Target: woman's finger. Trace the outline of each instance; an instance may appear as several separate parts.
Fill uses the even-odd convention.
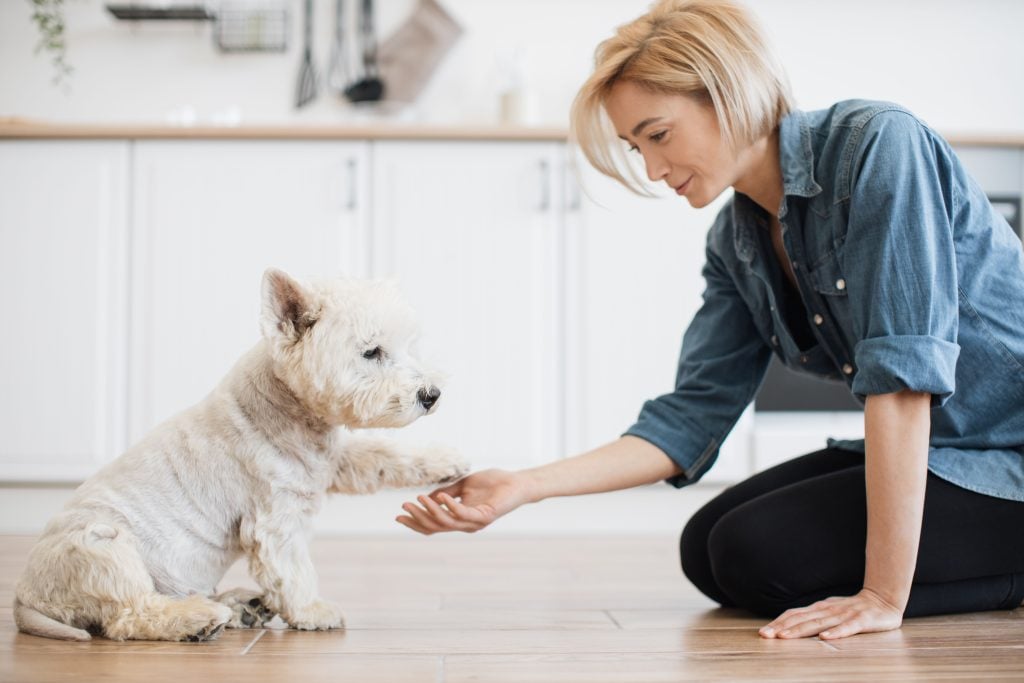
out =
[[[767,637],[780,637],[781,632],[791,630],[806,622],[816,619],[823,619],[835,614],[834,610],[817,608],[813,605],[808,607],[788,610],[773,621],[759,630],[760,635]]]
[[[797,638],[802,638],[816,635],[824,631],[836,626],[844,621],[843,617],[837,614],[825,614],[818,616],[810,616],[799,622],[788,626],[778,632],[777,637],[782,639]]]
[[[401,508],[412,517],[419,526],[434,533],[443,529],[432,519],[428,513],[414,503],[404,503]]]
[[[445,493],[440,493],[438,497],[441,503],[445,505],[454,517],[462,521],[477,525],[485,525],[493,521],[491,517],[484,513],[479,507],[467,506],[458,501],[450,495]]]
[[[838,639],[854,635],[860,633],[864,630],[862,622],[857,618],[847,620],[836,626],[828,629],[819,634],[819,637],[825,640],[831,640]]]
[[[468,531],[472,528],[469,524],[462,522],[454,517],[433,499],[430,496],[423,495],[416,497],[420,503],[433,517],[436,522],[448,530]]]
[[[461,479],[448,485],[434,490],[429,495],[433,498],[442,493],[454,496],[460,496],[464,480],[466,479]]]
[[[434,533],[421,527],[412,517],[406,515],[402,515],[395,518],[395,521],[416,532],[426,535],[430,535]]]
[[[793,619],[805,612],[810,608],[793,608],[785,611],[768,624],[761,628],[759,632],[766,637],[773,637],[791,623]]]

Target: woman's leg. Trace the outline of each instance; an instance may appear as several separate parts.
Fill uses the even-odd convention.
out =
[[[824,449],[783,463],[755,475],[729,488],[708,503],[691,518],[685,527],[680,540],[680,555],[683,572],[695,586],[706,595],[724,606],[733,606],[733,602],[721,589],[715,581],[711,568],[708,550],[708,538],[712,529],[723,516],[742,504],[783,487],[808,479],[840,470],[863,465],[863,454],[839,449]]]
[[[739,504],[721,516],[708,534],[708,557],[712,578],[729,602],[770,618],[788,609],[805,606],[826,597],[853,594],[862,588],[866,534],[866,502],[863,465],[843,469],[787,485]],[[905,615],[910,616],[1015,608],[1024,598],[1024,545],[1019,538],[1019,530],[1024,523],[1024,503],[999,499],[971,492],[928,474],[921,539],[914,581]]]

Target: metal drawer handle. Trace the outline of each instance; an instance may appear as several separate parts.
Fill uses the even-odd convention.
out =
[[[349,211],[355,211],[358,206],[358,163],[356,159],[350,158],[347,162],[349,185],[348,201],[345,208]]]
[[[551,208],[551,182],[550,163],[546,160],[542,159],[539,163],[540,171],[540,178],[541,188],[540,201],[538,207],[538,211],[543,212],[548,212]]]

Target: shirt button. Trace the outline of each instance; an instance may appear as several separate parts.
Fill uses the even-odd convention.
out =
[[[771,343],[776,346],[778,346],[779,342],[778,338],[776,335],[772,335],[771,339]]]
[[[815,314],[813,318],[814,323],[819,326],[823,324],[824,320],[822,316],[819,314]]]
[[[854,369],[849,363],[842,365],[842,369],[845,375],[850,375],[853,373]]]
[[[800,362],[804,364],[805,364],[808,362],[808,358],[806,355],[802,355],[800,358]]]
[[[793,263],[792,261],[792,266],[794,270],[798,270],[800,266],[799,263],[794,261]]]
[[[836,281],[836,288],[839,290],[845,290],[846,286],[846,282],[845,279],[840,279]]]

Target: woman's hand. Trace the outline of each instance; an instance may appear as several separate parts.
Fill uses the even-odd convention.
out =
[[[877,632],[898,629],[902,622],[902,610],[890,604],[873,591],[865,588],[854,596],[829,598],[806,607],[787,610],[773,621],[760,629],[759,634],[765,638],[799,638],[817,635],[822,639],[828,640],[841,638],[860,633]]]
[[[410,502],[403,504],[402,509],[408,514],[397,517],[396,521],[418,532],[426,535],[446,531],[460,531],[472,533],[485,527],[501,516],[529,501],[529,478],[522,473],[493,469],[471,474],[453,484],[417,498],[419,505]]]

